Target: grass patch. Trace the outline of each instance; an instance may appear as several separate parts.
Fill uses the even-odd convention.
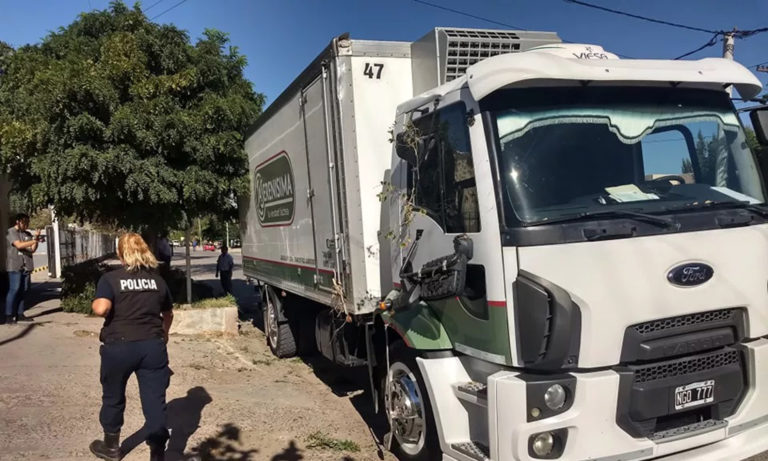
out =
[[[233,307],[237,306],[237,300],[230,294],[226,294],[228,295],[222,297],[216,298],[210,298],[202,299],[195,301],[191,304],[191,309],[220,308]],[[174,308],[178,309],[182,308],[180,304],[176,304]]]
[[[289,362],[293,363],[297,363],[302,364],[305,362],[299,357],[294,357],[289,360]]]
[[[307,448],[313,449],[314,448],[335,450],[336,451],[359,452],[360,448],[358,444],[350,440],[333,438],[321,431],[316,431],[308,436],[306,440],[307,442]]]
[[[95,283],[86,283],[82,289],[82,291],[64,296],[61,300],[61,307],[64,312],[77,313],[92,315],[91,305],[95,295]]]

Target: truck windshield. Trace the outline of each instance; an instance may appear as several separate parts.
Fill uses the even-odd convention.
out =
[[[491,111],[495,124],[496,144],[507,226],[561,219],[571,216],[614,211],[629,211],[643,213],[679,212],[698,205],[727,202],[756,204],[764,202],[764,192],[753,155],[747,146],[743,130],[727,95],[723,92],[689,89],[595,87],[591,88],[560,87],[501,90],[483,101],[483,110]]]

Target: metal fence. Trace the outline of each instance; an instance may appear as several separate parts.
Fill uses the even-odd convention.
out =
[[[51,275],[55,277],[61,275],[56,273],[56,254],[60,254],[61,268],[91,260],[97,260],[116,254],[116,235],[81,229],[59,229],[58,247],[57,249],[53,226],[48,226],[46,230],[48,249],[49,266]]]

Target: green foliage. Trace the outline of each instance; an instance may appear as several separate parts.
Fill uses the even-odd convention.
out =
[[[88,283],[83,287],[83,291],[65,296],[62,297],[61,302],[61,307],[64,312],[87,314],[88,315],[92,314],[91,305],[95,295],[95,283]]]
[[[214,212],[222,217],[234,217],[237,194],[248,190],[247,158],[243,148],[243,132],[260,114],[264,100],[242,76],[246,60],[234,47],[228,47],[227,33],[209,29],[192,45],[186,32],[169,25],[151,23],[137,5],[132,10],[120,2],[113,2],[107,10],[84,13],[72,24],[48,35],[41,44],[21,47],[13,53],[4,52],[0,43],[0,63],[7,69],[0,79],[0,167],[12,175],[15,187],[29,195],[34,210],[52,203],[60,214],[83,220],[136,228],[183,228],[186,218]]]
[[[172,298],[175,303],[182,304],[187,302],[186,285],[186,273],[179,269],[164,269],[161,274],[169,288]],[[192,286],[192,292],[193,304],[199,300],[213,298],[214,294],[214,290],[206,283],[193,281]]]
[[[745,135],[747,144],[757,157],[758,165],[762,172],[764,179],[768,179],[768,146],[760,145],[754,130],[748,127],[745,127]]]
[[[208,220],[207,225],[203,227],[203,235],[206,240],[211,240],[215,241],[218,240],[224,242],[227,234],[226,229],[226,221],[216,216],[211,216]],[[236,239],[240,238],[239,224],[229,221],[229,233],[230,239]]]
[[[76,296],[86,291],[90,285],[95,286],[102,275],[113,269],[110,266],[92,261],[88,261],[77,264],[63,267],[62,272],[62,289],[61,291],[62,297]]]
[[[307,442],[307,448],[314,449],[312,448],[329,449],[337,451],[357,452],[361,451],[359,445],[353,441],[345,439],[339,439],[333,438],[321,431],[316,431],[308,436],[306,440]]]
[[[200,299],[193,302],[190,308],[195,309],[218,308],[237,307],[237,300],[231,294],[227,294],[226,296],[215,298]],[[175,306],[175,308],[180,308],[180,306]]]

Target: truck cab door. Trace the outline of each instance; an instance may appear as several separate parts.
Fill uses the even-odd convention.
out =
[[[406,270],[417,272],[432,261],[454,253],[454,238],[464,234],[473,240],[474,252],[467,266],[465,286],[461,292],[441,299],[423,299],[430,313],[439,320],[457,351],[485,360],[503,364],[511,363],[511,356],[504,286],[503,263],[492,179],[481,119],[460,102],[450,103],[414,120],[413,126],[420,151],[409,167],[407,186],[409,202],[400,207],[404,215],[401,221],[407,223],[407,237],[403,243],[403,257],[418,238],[417,247]]]

